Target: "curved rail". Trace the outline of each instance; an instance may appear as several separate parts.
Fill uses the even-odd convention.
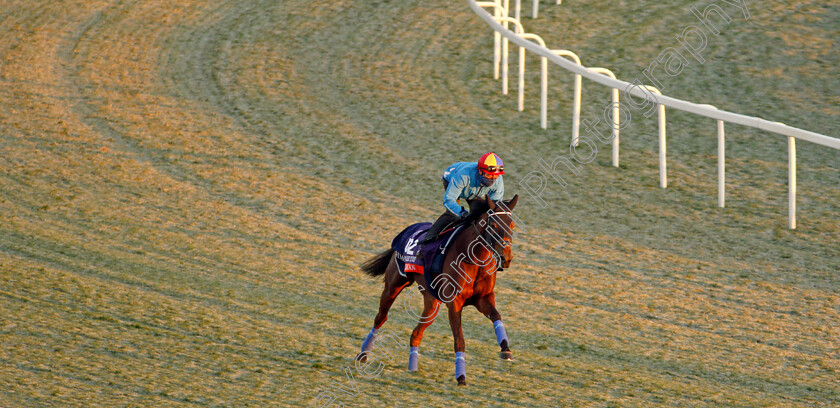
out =
[[[573,117],[573,145],[579,140],[579,93],[578,78],[583,77],[613,89],[614,91],[623,90],[629,103],[635,107],[632,97],[640,98],[638,103],[644,107],[657,105],[659,112],[660,187],[667,188],[667,180],[665,160],[666,151],[664,107],[668,107],[718,120],[718,155],[719,159],[718,206],[724,207],[724,156],[723,123],[727,122],[742,125],[788,137],[789,177],[789,228],[796,229],[795,211],[796,207],[796,173],[795,138],[840,150],[840,139],[766,120],[761,118],[720,110],[708,104],[699,104],[667,96],[650,86],[630,83],[618,79],[613,75],[605,75],[605,69],[594,70],[583,66],[577,58],[574,63],[560,56],[569,56],[549,49],[509,30],[499,22],[514,23],[519,33],[524,34],[524,30],[519,22],[520,0],[516,0],[515,9],[516,18],[492,16],[473,0],[466,0],[470,8],[496,32],[504,37],[503,57],[504,61],[503,93],[507,95],[507,52],[508,40],[520,47],[520,62],[526,49],[567,70],[576,74],[575,110]],[[613,165],[618,166],[618,136],[616,127],[613,142]],[[505,0],[504,13],[509,16],[509,1]],[[538,1],[534,1],[533,18],[537,15]],[[520,66],[520,74],[525,69]],[[522,100],[520,96],[520,110],[522,106]],[[614,121],[618,113],[614,111]],[[523,90],[520,84],[520,95]]]
[[[623,90],[628,94],[641,99],[668,107],[731,123],[738,124],[778,134],[792,137],[840,150],[840,139],[770,121],[760,118],[709,108],[699,104],[663,95],[655,97],[640,89],[639,85],[632,84],[621,80],[609,78],[566,60],[555,55],[548,49],[518,36],[495,21],[492,16],[476,5],[474,0],[466,0],[468,4],[478,16],[494,29],[515,44],[548,59],[549,61],[583,77],[611,88]]]

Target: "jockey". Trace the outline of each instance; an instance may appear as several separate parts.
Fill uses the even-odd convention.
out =
[[[501,158],[494,153],[490,152],[481,156],[478,162],[461,162],[455,163],[448,167],[443,175],[442,180],[445,191],[443,203],[446,210],[435,222],[426,234],[421,243],[433,241],[448,225],[469,215],[469,211],[460,206],[460,198],[464,198],[469,206],[470,202],[481,199],[488,195],[491,200],[497,201],[503,199],[504,187],[503,179],[504,165]]]

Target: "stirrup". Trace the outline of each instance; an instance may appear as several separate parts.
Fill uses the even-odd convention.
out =
[[[446,225],[436,234],[432,237],[428,236],[428,230],[423,239],[418,242],[418,244],[425,244],[433,241],[439,238],[446,232],[452,229],[456,228],[463,223],[463,219],[458,219],[460,220],[455,220],[451,222]]]

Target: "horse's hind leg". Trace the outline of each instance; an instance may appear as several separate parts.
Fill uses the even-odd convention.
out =
[[[436,299],[427,292],[422,290],[424,302],[424,308],[422,314],[418,319],[418,323],[411,335],[410,342],[409,371],[417,371],[419,363],[419,345],[422,339],[425,329],[432,324],[439,310],[441,302]],[[418,288],[422,287],[423,275],[414,275],[418,283]]]
[[[386,270],[385,285],[380,298],[380,303],[379,310],[374,320],[374,329],[378,329],[384,324],[388,317],[388,313],[394,301],[404,288],[411,284],[412,280],[399,274],[396,263],[393,259]]]
[[[490,293],[478,299],[475,303],[476,308],[490,320],[493,322],[497,340],[500,346],[500,358],[506,360],[512,360],[512,353],[509,348],[507,335],[499,313],[495,306],[495,293]]]
[[[406,277],[401,276],[398,272],[396,262],[393,257],[385,271],[385,282],[383,291],[380,298],[379,310],[374,320],[374,326],[368,334],[361,347],[361,353],[355,358],[362,362],[366,361],[366,354],[373,349],[377,333],[387,319],[388,312],[396,298],[405,287],[411,284],[412,280]]]

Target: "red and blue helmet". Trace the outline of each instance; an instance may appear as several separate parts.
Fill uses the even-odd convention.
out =
[[[481,175],[490,178],[495,178],[504,174],[504,164],[501,158],[492,151],[481,156],[478,162],[478,168]]]

